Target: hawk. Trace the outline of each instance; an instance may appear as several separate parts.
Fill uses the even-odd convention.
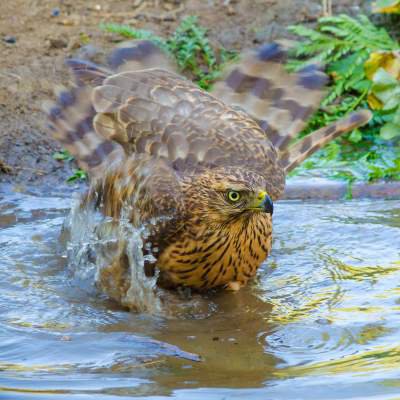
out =
[[[273,202],[282,197],[287,173],[322,146],[340,135],[368,122],[371,114],[364,109],[296,141],[296,137],[322,100],[327,77],[317,65],[311,65],[292,75],[284,68],[288,53],[283,46],[273,43],[243,54],[239,62],[231,65],[209,93],[176,73],[174,62],[160,49],[150,41],[138,41],[123,45],[112,52],[108,59],[108,67],[99,66],[87,61],[74,59],[66,60],[76,82],[71,89],[57,88],[57,102],[46,106],[52,133],[90,175],[90,187],[80,202],[82,207],[93,207],[116,222],[123,218],[135,227],[149,225],[144,239],[143,251],[154,256],[144,267],[147,275],[157,274],[160,287],[174,288],[182,286],[200,291],[221,286],[237,291],[252,277],[271,251]],[[115,256],[108,267],[102,269],[100,278],[112,298],[121,301],[129,287],[127,244],[121,239]]]

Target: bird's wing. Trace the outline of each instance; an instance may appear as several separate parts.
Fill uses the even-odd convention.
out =
[[[54,138],[58,140],[76,159],[80,167],[89,172],[92,178],[101,177],[106,169],[112,164],[121,162],[125,157],[125,153],[123,147],[115,141],[106,139],[94,129],[93,123],[96,113],[92,103],[92,96],[93,88],[101,85],[108,76],[126,70],[145,69],[155,65],[166,70],[176,70],[176,65],[160,48],[148,41],[132,41],[123,43],[110,54],[107,67],[101,67],[89,61],[76,59],[68,59],[65,64],[70,68],[75,82],[68,88],[57,86],[55,92],[57,99],[55,103],[48,101],[44,103],[43,107],[49,118],[49,128]]]
[[[278,150],[284,150],[289,142],[302,130],[311,114],[318,108],[325,93],[324,88],[327,82],[327,77],[317,65],[311,65],[296,73],[289,73],[285,66],[287,59],[287,52],[284,47],[276,43],[271,43],[243,54],[239,61],[227,67],[223,77],[213,86],[212,93],[227,104],[240,107],[257,120],[271,141]]]
[[[285,65],[287,61],[287,51],[281,44],[273,43],[264,45],[257,49],[246,53],[241,57],[240,61],[229,66],[220,81],[215,84],[212,90],[212,94],[231,106],[240,107],[257,120],[277,150],[280,163],[287,173],[316,151],[332,140],[341,135],[367,123],[371,117],[371,113],[366,110],[361,110],[316,131],[294,144],[297,135],[305,126],[308,119],[318,108],[325,94],[325,86],[328,80],[319,65],[310,65],[295,73],[289,73]]]
[[[56,90],[57,99],[56,103],[50,102],[44,102],[43,107],[48,116],[49,122],[49,128],[54,138],[60,142],[64,148],[70,152],[76,159],[80,167],[89,172],[91,177],[95,178],[101,176],[104,170],[115,162],[120,162],[125,156],[123,149],[117,142],[108,140],[97,133],[93,126],[93,119],[95,115],[95,111],[90,100],[92,89],[90,86],[75,86],[71,89],[67,89],[59,86]]]
[[[168,160],[176,171],[181,171],[196,168],[241,167],[264,176],[270,182],[269,189],[273,196],[283,189],[283,175],[277,161],[277,153],[256,121],[243,111],[235,110],[199,88],[191,82],[171,72],[159,69],[149,69],[130,72],[125,72],[108,77],[102,84],[94,89],[92,99],[97,114],[94,120],[95,130],[109,140],[118,142],[125,150],[127,154],[139,154],[143,153]]]
[[[141,154],[127,159],[116,168],[107,172],[102,179],[92,184],[84,199],[84,203],[96,203],[105,215],[115,218],[123,217],[139,227],[151,218],[155,218],[176,215],[184,211],[181,206],[181,195],[179,178],[175,171],[162,159],[158,159],[145,154]]]
[[[275,198],[283,189],[283,169],[278,165],[276,151],[258,124],[247,113],[233,109],[187,80],[172,72],[175,68],[174,64],[157,46],[147,41],[140,41],[116,49],[109,57],[108,68],[102,68],[90,62],[79,60],[68,60],[67,64],[71,69],[75,78],[75,86],[71,89],[59,88],[57,103],[48,105],[47,110],[54,136],[74,155],[80,166],[87,170],[92,178],[103,177],[106,169],[113,165],[117,165],[136,154],[148,154],[156,158],[161,158],[176,171],[205,167],[241,167],[265,176],[270,183],[269,192]],[[150,69],[155,64],[160,68]]]

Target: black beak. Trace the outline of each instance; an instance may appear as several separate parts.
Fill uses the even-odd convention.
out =
[[[264,200],[262,204],[263,208],[264,211],[272,215],[273,214],[273,210],[274,208],[272,199],[267,195]]]

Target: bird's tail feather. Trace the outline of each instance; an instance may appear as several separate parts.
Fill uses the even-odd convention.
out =
[[[112,74],[128,70],[138,70],[156,66],[170,70],[175,70],[175,65],[160,48],[148,41],[131,41],[122,44],[109,55],[107,68],[99,66],[89,61],[69,58],[66,62],[74,78],[74,84],[69,88],[58,86],[55,91],[56,102],[45,102],[42,107],[48,116],[50,129],[54,138],[58,140],[75,158],[79,166],[89,173],[91,179],[101,176],[105,169],[115,162],[123,160],[125,156],[122,146],[116,142],[102,135],[94,126],[93,121],[96,115],[92,102],[92,92],[94,88],[102,84],[105,79]]]
[[[371,119],[372,115],[370,111],[366,110],[361,110],[352,114],[318,130],[303,138],[283,152],[281,152],[279,156],[280,162],[286,173],[290,171],[300,164],[300,163],[329,142],[341,135],[367,123]]]

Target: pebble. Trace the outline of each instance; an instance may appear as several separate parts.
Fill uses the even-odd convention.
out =
[[[60,14],[60,9],[58,8],[54,8],[51,12],[51,16],[54,17],[58,17]]]
[[[236,10],[231,6],[227,6],[226,10],[226,14],[229,16],[237,15],[236,14]]]
[[[6,35],[5,37],[4,35],[4,39],[3,37],[4,42],[11,44],[15,44],[17,40],[15,36]]]
[[[58,20],[58,24],[65,26],[73,26],[77,25],[77,21],[76,21],[72,19],[64,19],[59,21]]]
[[[315,322],[321,325],[327,325],[331,324],[331,321],[329,319],[321,318],[319,320],[318,318]]]
[[[12,167],[10,166],[0,159],[0,173],[10,174],[12,171]]]
[[[59,38],[57,39],[49,39],[49,47],[53,49],[57,49],[66,48],[68,45],[67,41],[63,39]]]

